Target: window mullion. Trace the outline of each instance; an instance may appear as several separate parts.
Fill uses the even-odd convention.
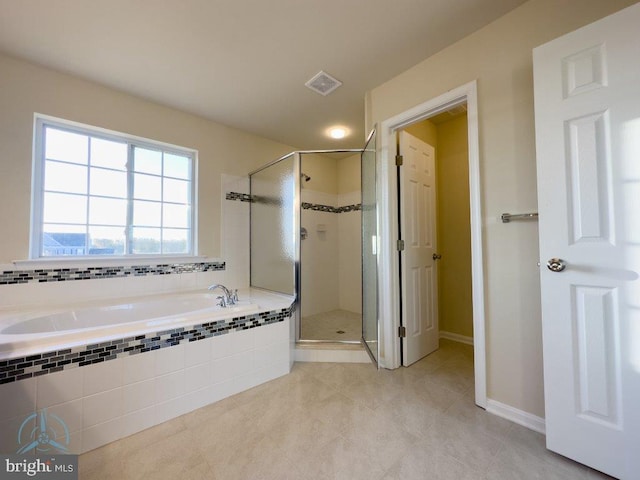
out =
[[[87,194],[86,199],[86,210],[85,233],[85,248],[84,255],[88,255],[90,250],[90,233],[89,227],[90,215],[91,201],[90,203],[91,193],[90,187],[91,185],[91,147],[92,137],[88,134],[87,149],[87,167],[86,190]]]
[[[165,200],[164,187],[164,170],[165,162],[164,160],[165,152],[163,149],[161,156],[161,170],[160,189],[161,193],[160,200],[161,209],[160,226],[160,254],[164,254],[163,250],[164,241],[163,243],[164,229],[164,209],[165,205],[164,198]]]
[[[134,151],[135,147],[133,144],[129,144],[127,162],[126,166],[127,170],[127,215],[125,231],[125,250],[126,254],[132,254],[133,250],[132,246],[133,226],[133,203],[134,181],[134,177],[133,173],[135,165],[134,164]]]

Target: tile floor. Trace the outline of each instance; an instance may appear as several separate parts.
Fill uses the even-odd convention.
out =
[[[360,341],[362,334],[362,315],[344,310],[335,310],[302,318],[301,327],[301,340],[349,341]]]
[[[377,371],[369,364],[296,363],[291,374],[80,456],[80,479],[219,479],[230,480],[253,479],[318,479],[373,480],[450,479],[561,480],[610,478],[545,450],[542,435],[485,412],[473,404],[472,347],[442,340],[440,350],[407,369]]]

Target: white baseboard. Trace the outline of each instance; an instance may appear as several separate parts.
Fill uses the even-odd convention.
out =
[[[474,344],[474,338],[454,333],[440,330],[439,334],[439,338],[447,339],[453,341],[465,344],[472,345]]]
[[[545,419],[491,399],[487,399],[486,411],[506,419],[523,426],[545,435]]]

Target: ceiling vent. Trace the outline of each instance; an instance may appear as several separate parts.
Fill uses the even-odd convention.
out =
[[[324,96],[329,94],[342,85],[342,82],[341,82],[323,71],[320,71],[313,77],[305,83],[305,86],[318,93]]]

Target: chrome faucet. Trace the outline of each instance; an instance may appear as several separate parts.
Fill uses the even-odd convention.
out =
[[[224,295],[217,297],[221,301],[218,305],[222,307],[226,307],[231,305],[235,305],[238,300],[237,288],[232,292],[226,287],[221,284],[213,284],[208,287],[209,292],[219,288],[223,291]]]

